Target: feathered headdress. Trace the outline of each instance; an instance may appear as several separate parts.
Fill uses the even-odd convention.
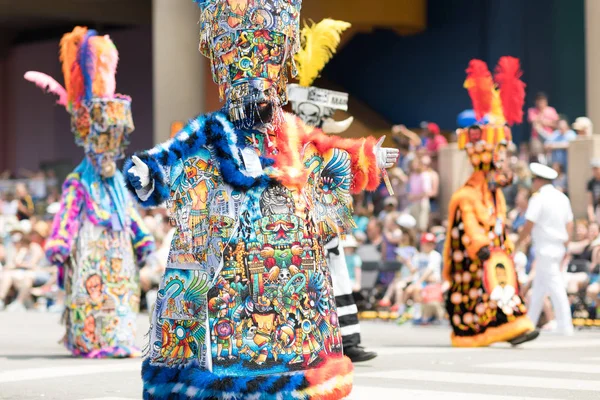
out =
[[[325,19],[317,24],[313,23],[309,26],[307,23],[301,32],[301,48],[295,56],[299,82],[300,86],[309,87],[311,86],[322,70],[335,53],[337,47],[341,40],[341,33],[350,27],[351,23],[329,19]]]
[[[61,86],[56,80],[40,72],[30,71],[25,74],[25,78],[51,93],[59,96],[58,104],[64,105],[71,114],[84,101],[89,101],[93,98],[114,98],[116,86],[115,76],[118,60],[118,52],[114,44],[108,36],[98,36],[96,31],[81,27],[76,27],[73,31],[64,35],[60,42],[60,60],[62,65],[65,87]]]
[[[487,115],[490,122],[483,126],[483,138],[477,138],[493,144],[511,140],[511,131],[505,126],[523,122],[523,108],[525,100],[525,83],[520,80],[522,73],[519,60],[513,57],[506,56],[500,58],[493,78],[485,62],[475,59],[470,61],[464,86],[468,91],[471,98],[476,118],[479,121]],[[468,137],[468,129],[463,129],[458,138],[459,148],[464,148],[467,143],[474,140]]]
[[[463,86],[467,89],[473,105],[473,107],[477,120],[481,120],[487,113],[489,113],[492,107],[494,83],[490,72],[486,63],[480,60],[475,59],[470,61],[469,65],[466,71],[467,78]]]
[[[76,143],[85,147],[87,138],[96,134],[105,132],[112,126],[121,126],[116,132],[128,134],[132,132],[134,128],[131,116],[131,99],[127,96],[115,94],[116,86],[115,74],[118,62],[118,52],[114,44],[108,36],[100,36],[93,30],[89,30],[84,27],[76,27],[73,31],[64,35],[60,42],[60,58],[64,80],[64,87],[51,77],[41,72],[30,71],[25,74],[25,79],[34,83],[41,88],[60,97],[57,103],[65,107],[71,115],[71,124]],[[114,140],[123,148],[127,143],[127,137]],[[92,118],[92,109],[94,113]]]
[[[522,75],[519,59],[509,56],[505,56],[500,58],[498,65],[496,66],[494,78],[499,88],[499,93],[505,120],[508,125],[518,124],[523,121],[523,108],[525,101],[525,90],[526,84],[520,79]]]

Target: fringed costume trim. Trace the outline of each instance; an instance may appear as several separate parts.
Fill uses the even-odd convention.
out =
[[[272,179],[276,179],[287,187],[301,189],[306,185],[308,174],[301,160],[302,151],[307,144],[313,143],[322,154],[333,148],[345,150],[350,154],[353,176],[351,187],[352,193],[358,193],[364,190],[375,190],[380,184],[380,173],[373,150],[376,143],[375,139],[371,137],[364,139],[347,139],[325,134],[318,129],[306,126],[297,116],[285,113],[285,121],[276,130],[276,145],[278,152],[271,157],[261,157],[260,161],[264,170],[263,174],[253,176],[246,173],[242,167],[242,162],[238,155],[241,131],[237,130],[224,113],[217,112],[198,117],[190,122],[172,139],[148,151],[136,155],[149,167],[151,180],[154,184],[154,189],[147,199],[137,199],[144,207],[155,207],[167,200],[170,195],[170,185],[166,169],[185,159],[195,155],[203,148],[211,146],[224,181],[235,189],[247,191],[251,188],[266,184]],[[129,158],[124,165],[124,174],[134,165]],[[134,194],[135,190],[127,178],[126,182],[129,189]]]
[[[458,336],[453,333],[451,337],[451,342],[454,347],[485,347],[498,342],[505,342],[535,329],[535,327],[529,318],[525,315],[522,316],[515,319],[515,320],[496,327],[488,327],[485,332],[474,336]]]
[[[142,368],[142,376],[144,384],[144,400],[175,400],[179,399],[228,400],[248,399],[257,400],[338,400],[347,397],[352,390],[353,370],[352,362],[346,357],[327,359],[320,368],[280,375],[246,376],[219,376],[207,371],[202,371],[195,367],[190,367],[182,369],[152,366],[148,360],[144,361]]]

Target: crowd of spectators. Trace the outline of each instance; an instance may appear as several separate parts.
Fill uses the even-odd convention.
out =
[[[398,316],[399,324],[411,320],[417,324],[444,322],[444,298],[445,284],[442,280],[442,258],[446,227],[443,217],[445,205],[440,203],[439,151],[449,143],[436,123],[425,122],[417,134],[400,124],[392,128],[392,136],[401,153],[397,166],[388,172],[394,193],[391,197],[384,183],[374,193],[362,193],[354,197],[354,217],[356,228],[343,242],[350,275],[359,308],[363,310],[384,310]],[[0,309],[13,310],[31,309],[42,310],[62,310],[63,296],[58,284],[58,270],[46,261],[42,249],[50,230],[53,214],[57,212],[60,192],[56,178],[51,174],[35,173],[28,175],[26,181],[0,180]],[[531,141],[511,148],[511,164],[514,180],[504,191],[509,211],[507,221],[508,234],[515,238],[525,224],[525,213],[531,193],[531,177],[528,166],[529,162],[536,161],[552,165],[560,174],[554,184],[568,195],[568,142],[593,133],[591,121],[585,117],[578,118],[571,124],[548,105],[547,96],[539,94],[534,105],[527,113],[532,128]],[[587,220],[577,221],[576,235],[569,247],[569,253],[564,263],[565,282],[575,318],[599,318],[600,268],[600,233],[598,227],[600,215],[600,160],[592,164],[593,177],[588,184]],[[140,283],[148,305],[153,304],[161,277],[165,270],[173,229],[165,209],[158,209],[142,212],[145,222],[156,238],[157,249],[140,268]],[[523,298],[527,299],[536,266],[531,247],[517,249],[515,260]],[[552,309],[549,302],[544,312],[547,328],[553,327]]]

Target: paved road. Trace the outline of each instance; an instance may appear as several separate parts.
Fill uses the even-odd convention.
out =
[[[357,365],[353,400],[422,399],[467,400],[534,400],[557,399],[600,400],[600,331],[586,331],[569,338],[545,335],[539,340],[514,350],[507,345],[499,345],[485,349],[454,349],[449,347],[448,328],[439,327],[419,328],[408,326],[399,327],[392,323],[376,322],[364,322],[363,327],[364,342],[367,346],[378,351],[381,355],[371,363]],[[83,360],[71,358],[57,343],[62,334],[57,315],[26,313],[20,314],[0,313],[0,399],[87,400],[132,400],[141,398],[140,360]],[[147,317],[141,316],[139,320],[139,332],[147,331]]]

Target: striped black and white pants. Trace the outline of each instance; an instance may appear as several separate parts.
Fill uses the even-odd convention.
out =
[[[358,310],[352,292],[352,287],[345,259],[344,251],[339,238],[335,238],[324,246],[327,251],[328,264],[330,269],[338,315],[343,347],[348,348],[359,345],[361,342],[359,321],[357,316]]]

